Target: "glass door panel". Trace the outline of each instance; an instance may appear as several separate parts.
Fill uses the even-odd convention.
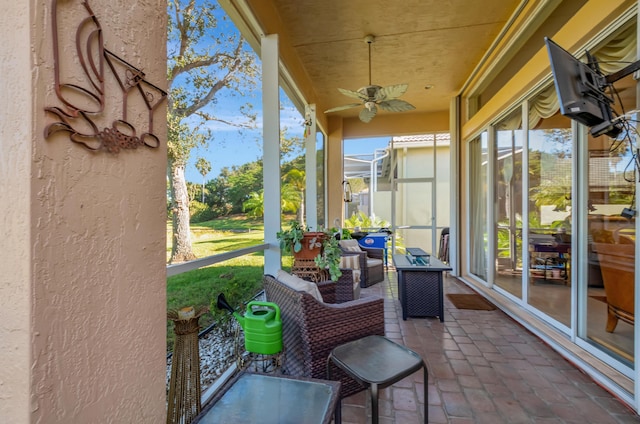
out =
[[[419,247],[436,257],[438,252],[434,232],[434,202],[433,181],[413,181],[405,180],[396,182],[396,197],[394,205],[394,210],[396,234],[396,249],[402,250],[407,247]]]
[[[495,256],[496,260],[495,269],[495,285],[517,297],[522,299],[522,254],[523,250],[522,237],[522,159],[524,134],[522,128],[522,109],[517,109],[503,120],[496,125],[495,167],[496,173],[495,208],[495,229],[496,237]]]
[[[547,114],[541,111],[541,105],[550,104],[549,99],[555,95],[554,86],[533,99],[530,109],[529,152],[528,170],[529,174],[529,229],[527,250],[529,255],[528,284],[528,304],[567,327],[571,326],[571,272],[570,265],[571,243],[572,180],[573,168],[572,156],[573,140],[570,120],[557,112],[546,118]]]
[[[586,316],[586,340],[602,349],[623,363],[633,368],[634,354],[634,334],[635,260],[635,217],[629,212],[636,209],[634,194],[637,175],[631,141],[636,145],[635,134],[624,132],[615,141],[606,137],[588,138],[588,155],[587,174],[588,186],[587,247],[586,252],[587,274],[580,288],[586,310],[582,316]],[[623,91],[621,98],[625,108],[631,109],[635,103],[635,82],[630,75],[615,85]]]

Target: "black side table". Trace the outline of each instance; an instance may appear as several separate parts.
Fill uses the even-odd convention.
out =
[[[331,380],[330,361],[354,379],[370,389],[372,408],[372,424],[378,424],[378,391],[391,385],[422,368],[424,375],[424,422],[428,424],[428,371],[426,365],[420,355],[408,348],[398,344],[382,336],[372,335],[335,347],[327,359],[327,377]],[[340,422],[341,416],[341,408],[339,404],[336,409],[336,422]]]

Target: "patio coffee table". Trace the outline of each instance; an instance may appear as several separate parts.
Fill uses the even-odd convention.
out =
[[[374,335],[343,344],[333,349],[327,361],[327,375],[331,380],[331,372],[330,361],[354,379],[370,389],[372,410],[372,424],[378,424],[378,391],[387,387],[403,379],[423,367],[424,379],[424,422],[428,424],[428,371],[426,365],[421,356],[410,349],[394,342],[385,337]],[[341,416],[341,408],[340,403],[336,409],[336,422],[340,422]]]
[[[405,254],[394,254],[392,258],[398,275],[398,286],[399,298],[402,309],[402,317],[405,321],[408,316],[421,317],[438,316],[441,322],[444,321],[443,280],[443,272],[453,269],[433,256],[429,256],[429,261],[424,260],[415,263]],[[414,251],[421,251],[421,249],[407,248],[407,252]]]
[[[198,424],[258,423],[263,424],[293,424],[308,423],[329,424],[336,409],[340,386],[340,382],[278,375],[268,375],[243,371],[226,384],[196,418],[193,423]]]

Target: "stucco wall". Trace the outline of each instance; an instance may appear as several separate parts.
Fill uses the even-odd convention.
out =
[[[30,351],[29,347],[30,301],[30,230],[28,213],[30,201],[31,103],[32,96],[30,64],[29,8],[20,2],[11,2],[4,4],[0,19],[0,76],[0,126],[0,205],[2,209],[0,216],[0,295],[0,421],[10,423],[28,423],[29,411],[29,389]]]
[[[0,296],[2,351],[0,358],[0,414],[7,411],[8,422],[85,423],[157,423],[165,421],[166,173],[166,103],[154,113],[154,131],[162,141],[158,149],[123,150],[118,154],[92,152],[70,141],[69,133],[61,132],[44,139],[44,127],[58,119],[43,109],[62,105],[54,90],[53,43],[51,13],[56,7],[56,1],[31,1],[32,13],[20,5],[14,17],[24,31],[5,31],[6,25],[2,25],[5,47],[14,39],[19,57],[10,87],[1,86],[3,98],[15,98],[20,110],[10,110],[17,122],[1,121],[1,130],[15,138],[1,137],[0,176],[9,176],[10,188],[2,184],[0,198],[9,213],[2,218],[3,238],[9,228],[9,243],[19,249],[0,259],[3,283],[11,273],[10,296]],[[146,80],[166,88],[166,2],[157,0],[103,2],[88,0],[102,28],[105,47],[146,73]],[[90,15],[79,0],[57,0],[61,80],[89,87],[78,61],[74,36],[78,24]],[[99,130],[111,126],[112,120],[122,118],[122,92],[105,64],[105,111],[93,116]],[[141,101],[131,98],[127,119],[139,134],[147,130],[148,114]],[[14,304],[17,323],[5,324],[6,306]],[[70,120],[73,127],[87,129],[78,118]],[[5,406],[7,395],[15,398],[14,406]],[[12,354],[6,357],[4,349],[11,349]]]

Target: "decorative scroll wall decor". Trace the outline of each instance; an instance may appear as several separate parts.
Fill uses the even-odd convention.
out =
[[[80,2],[89,15],[77,27],[74,36],[76,44],[77,61],[70,57],[61,62],[60,51],[60,36],[58,22],[58,0],[52,0],[52,16],[55,89],[56,95],[62,106],[45,107],[45,111],[55,116],[59,120],[47,125],[44,132],[45,139],[55,132],[68,132],[70,140],[94,151],[105,150],[111,153],[117,153],[122,149],[135,149],[142,146],[157,148],[161,142],[153,132],[153,113],[167,96],[166,92],[146,80],[144,72],[119,57],[104,46],[102,28],[87,1]],[[122,98],[122,116],[111,121],[111,127],[98,128],[98,120],[110,121],[104,116],[106,77],[112,78],[119,87]],[[148,129],[138,136],[134,125],[128,121],[128,114],[135,118],[143,116],[148,113]],[[61,75],[66,71],[71,75],[65,75],[67,82],[62,81]]]

